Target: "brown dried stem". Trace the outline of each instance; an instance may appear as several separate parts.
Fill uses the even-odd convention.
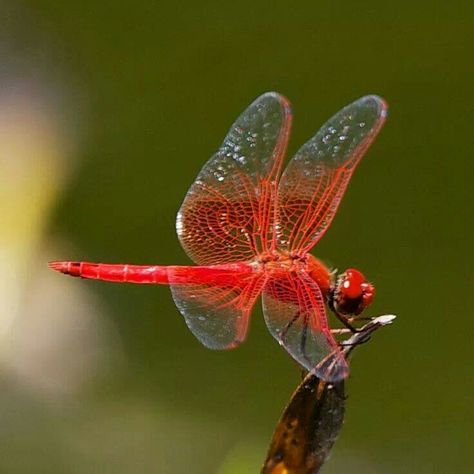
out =
[[[344,417],[345,405],[344,380],[334,384],[324,382],[309,372],[293,394],[288,405],[275,429],[265,463],[261,471],[262,474],[317,474],[328,456],[342,426]],[[381,327],[392,323],[396,316],[391,315],[384,315],[371,320],[342,344],[344,352],[347,358],[357,345],[367,341],[374,332]]]

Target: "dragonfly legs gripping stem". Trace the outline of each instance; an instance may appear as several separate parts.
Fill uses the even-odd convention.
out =
[[[352,332],[350,329],[346,328],[339,328],[335,329],[330,329],[331,334],[335,335],[348,334],[348,333],[352,334]]]
[[[350,318],[336,311],[334,312],[336,316],[343,324],[346,328],[350,330],[350,332],[354,334],[360,331],[351,324],[354,320],[354,318]]]
[[[360,332],[361,330],[352,325],[354,322],[365,321],[369,321],[373,318],[367,317],[360,317],[352,316],[354,317],[349,317],[336,311],[333,312],[336,316],[351,333],[355,334]]]
[[[353,322],[364,321],[370,321],[374,318],[366,317],[348,317],[344,315],[340,314],[336,312],[335,314],[346,327],[337,329],[331,329],[331,333],[335,335],[348,334],[359,334],[364,332],[362,327],[362,329],[356,328],[352,325]],[[350,351],[355,347],[361,344],[367,343],[370,339],[370,335],[366,335],[361,338],[356,342],[353,343],[341,341],[338,346],[342,349],[350,347]]]
[[[372,336],[368,335],[366,336],[365,336],[361,339],[359,341],[350,343],[351,342],[345,342],[343,341],[339,343],[339,345],[341,348],[345,348],[347,347],[352,348],[365,343],[369,341],[372,338],[370,337]]]

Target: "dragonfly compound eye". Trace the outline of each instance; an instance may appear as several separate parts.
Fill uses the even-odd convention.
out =
[[[358,315],[371,303],[375,294],[375,289],[373,285],[367,281],[362,273],[354,269],[349,269],[340,275],[337,281],[333,297],[333,305],[335,310],[344,315]]]

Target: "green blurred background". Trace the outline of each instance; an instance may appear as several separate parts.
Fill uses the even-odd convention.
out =
[[[0,472],[113,472],[206,473],[235,474],[258,472],[274,427],[301,373],[265,329],[260,309],[254,312],[250,337],[237,351],[215,352],[206,349],[191,335],[165,287],[127,286],[67,279],[46,270],[47,259],[78,259],[106,262],[188,264],[174,232],[175,213],[195,175],[221,142],[232,121],[258,94],[276,89],[292,101],[295,116],[290,155],[342,106],[367,93],[383,95],[390,105],[389,121],[354,177],[335,221],[313,253],[340,269],[355,265],[377,285],[377,296],[369,314],[397,313],[396,325],[380,331],[371,343],[357,351],[352,365],[346,423],[324,473],[474,473],[472,453],[473,417],[472,318],[472,204],[474,3],[466,1],[421,1],[179,2],[40,1],[2,2],[0,45],[0,92],[15,115],[22,103],[21,119],[0,118],[0,126],[15,124],[22,152],[21,171],[0,139],[2,215],[8,216],[2,227],[2,310],[0,401]]]

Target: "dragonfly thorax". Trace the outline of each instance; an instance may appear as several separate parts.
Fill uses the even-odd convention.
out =
[[[256,263],[258,266],[262,267],[265,272],[276,272],[280,271],[289,272],[293,272],[304,271],[316,282],[325,295],[331,289],[332,278],[331,273],[327,266],[322,263],[319,259],[308,253],[301,254],[282,252],[267,252],[258,256]]]
[[[259,255],[257,259],[258,264],[263,266],[265,270],[274,269],[280,269],[288,271],[294,271],[300,269],[306,269],[306,265],[308,260],[308,254],[302,255],[291,254],[284,252],[272,251],[274,252],[266,252]]]

